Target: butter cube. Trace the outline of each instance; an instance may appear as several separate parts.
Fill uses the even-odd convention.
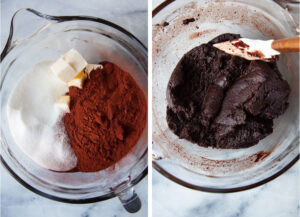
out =
[[[70,65],[69,63],[64,60],[60,58],[61,59],[59,59],[51,65],[51,69],[56,76],[62,80],[62,81],[67,82],[70,80],[75,76],[76,76],[78,72],[75,71]]]
[[[80,55],[80,53],[73,49],[71,49],[66,53],[62,55],[62,59],[69,63],[77,73],[78,73],[84,69],[86,67],[87,63],[85,59]]]

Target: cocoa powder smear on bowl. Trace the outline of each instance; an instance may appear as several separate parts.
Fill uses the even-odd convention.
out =
[[[101,170],[113,165],[131,151],[138,141],[146,124],[147,104],[144,94],[130,74],[124,71],[114,64],[109,62],[102,62],[103,69],[99,68],[93,70],[81,89],[74,87],[69,87],[70,103],[70,113],[67,113],[64,118],[64,123],[72,146],[78,159],[76,170],[83,172],[93,172]]]

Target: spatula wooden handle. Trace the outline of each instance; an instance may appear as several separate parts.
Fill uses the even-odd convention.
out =
[[[272,43],[271,47],[275,50],[279,51],[280,52],[299,52],[300,50],[300,36],[297,36],[297,37],[285,39],[278,40],[274,40]]]

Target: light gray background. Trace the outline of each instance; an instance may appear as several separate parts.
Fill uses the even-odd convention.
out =
[[[276,179],[266,184],[256,188],[242,192],[226,194],[207,193],[193,190],[183,187],[165,178],[154,169],[153,170],[152,187],[153,217],[299,217],[300,212],[299,195],[299,184],[300,186],[299,171],[300,165],[298,161],[292,168]],[[153,4],[152,7],[155,8],[163,0],[153,0]]]
[[[103,18],[118,24],[132,33],[147,46],[147,0],[128,0],[124,1],[102,0],[1,0],[1,52],[8,37],[10,19],[15,11],[21,8],[32,8],[47,14],[56,15],[88,15]],[[25,188],[12,178],[1,164],[1,216],[4,217],[94,217],[98,216],[105,217],[128,217],[126,216],[146,217],[148,211],[147,196],[147,177],[142,180],[135,188],[142,201],[143,205],[142,210],[135,214],[129,214],[125,212],[122,206],[117,198],[112,199],[99,203],[80,205],[65,204],[47,199],[33,193]]]

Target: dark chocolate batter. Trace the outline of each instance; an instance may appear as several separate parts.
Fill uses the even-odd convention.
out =
[[[174,70],[168,83],[167,94],[168,105],[167,110],[167,120],[169,127],[174,133],[180,137],[203,146],[209,146],[219,148],[245,148],[256,144],[268,135],[272,133],[273,119],[284,113],[288,105],[287,101],[290,91],[288,83],[283,80],[275,62],[268,63],[261,61],[249,61],[239,57],[230,55],[212,46],[213,44],[234,39],[240,38],[240,35],[232,34],[224,34],[219,36],[207,43],[194,48],[183,56]]]

